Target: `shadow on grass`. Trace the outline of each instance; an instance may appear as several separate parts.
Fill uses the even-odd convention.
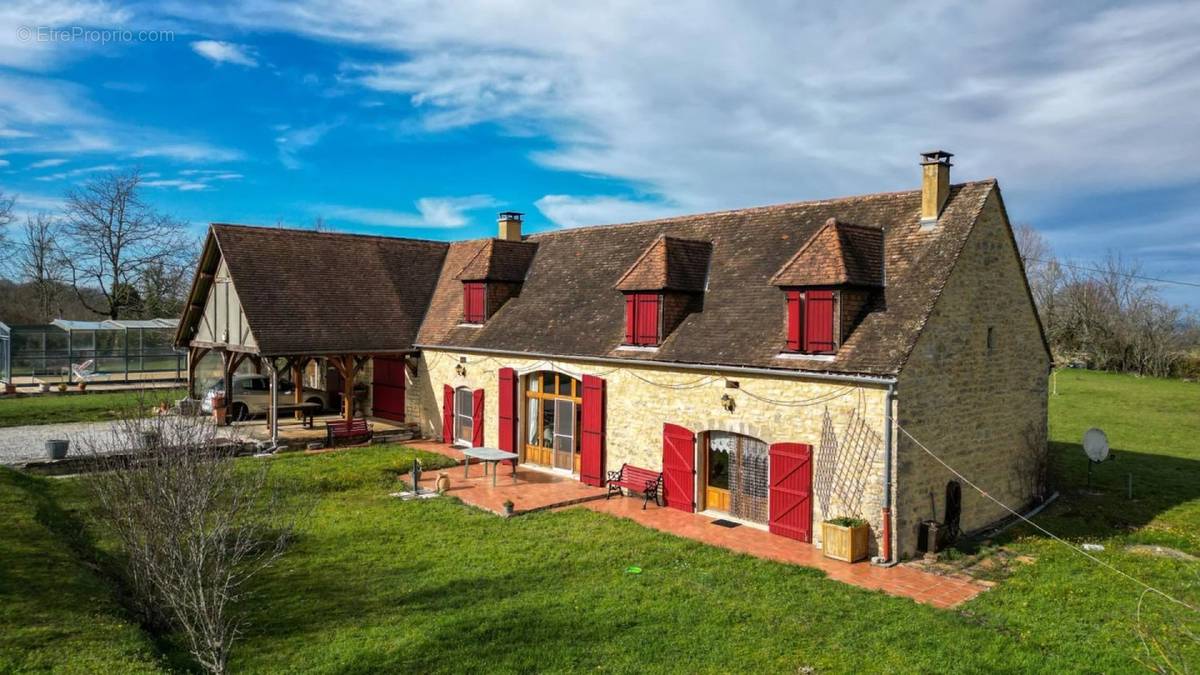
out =
[[[1141,530],[1165,512],[1183,506],[1196,506],[1196,517],[1183,516],[1183,520],[1200,520],[1200,464],[1200,460],[1117,449],[1112,450],[1113,460],[1091,466],[1091,488],[1088,487],[1088,459],[1079,443],[1051,442],[1050,481],[1053,489],[1060,493],[1060,499],[1034,520],[1057,535],[1069,538],[1105,538],[1140,530],[1149,536],[1152,530]],[[1026,526],[1013,529],[1037,536],[1037,532]],[[1132,477],[1132,499],[1128,495],[1129,477]]]
[[[93,571],[107,586],[116,605],[121,608],[121,618],[142,629],[153,649],[155,658],[167,662],[175,670],[183,672],[199,672],[192,661],[154,627],[145,624],[134,610],[127,585],[120,571],[120,561],[99,548],[86,525],[75,512],[63,508],[51,493],[47,480],[11,471],[12,483],[26,494],[34,508],[36,520],[54,537],[66,546],[76,561]],[[61,593],[50,593],[43,596],[70,600],[70,595]]]

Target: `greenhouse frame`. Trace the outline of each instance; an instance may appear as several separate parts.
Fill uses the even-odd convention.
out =
[[[151,380],[181,380],[186,373],[186,351],[174,349],[172,342],[178,319],[78,321],[60,319],[43,325],[0,326],[0,379],[17,385],[50,382],[133,382]]]

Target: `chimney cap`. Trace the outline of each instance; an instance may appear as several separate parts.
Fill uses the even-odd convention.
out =
[[[508,211],[498,213],[498,221],[508,221],[510,220],[521,221],[524,214],[520,212]]]
[[[944,164],[948,166],[952,166],[950,159],[955,155],[943,150],[933,150],[920,153],[922,158],[921,165],[938,164]]]

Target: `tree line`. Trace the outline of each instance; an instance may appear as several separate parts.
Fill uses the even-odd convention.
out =
[[[1145,277],[1139,262],[1112,252],[1098,264],[1077,265],[1058,257],[1046,239],[1030,225],[1019,225],[1015,232],[1031,291],[1056,364],[1164,377],[1200,377],[1200,322],[1190,309],[1169,304],[1162,296],[1159,284]]]
[[[31,213],[18,223],[16,200],[0,191],[0,274],[0,321],[7,323],[43,323],[56,319],[127,319],[175,317],[181,313],[199,244],[183,223],[159,211],[143,199],[141,174],[137,169],[100,175],[66,192],[61,211]]]

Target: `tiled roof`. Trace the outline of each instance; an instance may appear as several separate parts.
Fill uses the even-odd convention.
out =
[[[994,180],[954,185],[937,227],[921,228],[919,190],[694,215],[628,224],[562,230],[529,236],[522,242],[486,239],[450,243],[214,224],[202,264],[212,264],[211,248],[220,245],[263,355],[361,353],[405,350],[421,345],[575,357],[604,357],[657,362],[743,366],[875,375],[896,375],[910,353],[987,198],[997,192]],[[873,305],[830,362],[779,358],[785,344],[783,292],[773,283],[804,281],[810,266],[822,275],[808,279],[878,285],[876,255],[881,255],[886,282]],[[624,329],[622,288],[631,284],[704,291],[699,303],[654,351],[620,350]],[[462,327],[462,280],[523,280],[520,294],[507,300],[482,327]],[[207,290],[198,277],[193,293]]]
[[[482,327],[458,327],[463,291],[454,276],[478,250],[479,242],[452,243],[442,275],[416,342],[422,345],[471,348],[567,356],[599,356],[667,362],[744,366],[883,375],[896,374],[912,348],[995,181],[954,185],[937,227],[921,229],[919,191],[897,192],[696,215],[627,224],[562,230],[528,237],[539,245],[519,296],[511,299]],[[832,219],[882,230],[886,285],[874,311],[869,312],[842,345],[834,361],[820,362],[778,358],[785,346],[783,293],[771,281],[796,252]],[[614,287],[661,236],[712,243],[707,288],[700,311],[691,312],[655,352],[618,350],[623,338],[623,297]]]
[[[449,246],[445,243],[409,239],[216,224],[210,230],[229,268],[230,274],[262,354],[267,355],[385,352],[410,349],[422,321]]]
[[[775,286],[815,286],[838,285],[881,286],[883,282],[883,257],[884,235],[882,227],[854,225],[830,218],[797,252],[771,280]]]
[[[464,281],[492,281],[519,282],[523,280],[537,248],[537,243],[496,239],[489,239],[478,243],[475,253],[454,278]]]
[[[712,242],[683,239],[663,235],[654,241],[622,276],[614,287],[619,291],[673,290],[692,292],[700,292],[704,290],[712,248]]]

